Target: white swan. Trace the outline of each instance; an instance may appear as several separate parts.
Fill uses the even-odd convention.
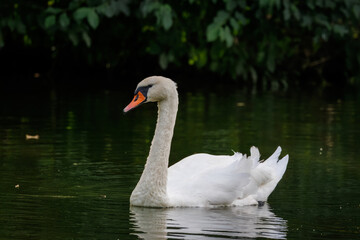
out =
[[[172,138],[178,107],[178,95],[175,82],[167,78],[159,76],[152,76],[141,81],[136,88],[134,97],[131,103],[124,108],[124,113],[146,102],[158,102],[158,115],[156,127],[149,154],[141,177],[130,197],[131,206],[154,207],[200,207],[223,206],[240,206],[264,203],[282,177],[286,169],[288,161],[288,155],[278,161],[281,150],[280,146],[266,161],[259,162],[260,154],[257,148],[252,147],[250,157],[237,152],[232,156],[218,156],[206,154],[194,154],[180,161],[168,168],[168,163]]]

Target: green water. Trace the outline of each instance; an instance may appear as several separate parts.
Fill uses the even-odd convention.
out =
[[[256,93],[224,88],[212,88],[187,91],[179,86],[180,104],[173,142],[170,164],[196,152],[206,152],[214,154],[232,154],[232,150],[247,153],[252,145],[259,147],[262,157],[266,158],[280,145],[283,149],[283,156],[289,153],[290,159],[287,171],[265,206],[259,207],[204,209],[199,208],[171,209],[153,209],[129,208],[128,199],[141,174],[154,130],[156,118],[156,104],[147,104],[125,115],[120,111],[132,98],[133,87],[121,91],[65,92],[53,92],[1,93],[0,101],[0,239],[217,239],[236,238],[309,239],[359,239],[360,234],[360,142],[360,99],[358,94],[311,94],[283,92]],[[26,134],[39,135],[38,139],[26,139]]]

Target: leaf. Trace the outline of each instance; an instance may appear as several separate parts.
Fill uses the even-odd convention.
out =
[[[48,29],[55,25],[56,21],[56,17],[55,15],[51,15],[45,18],[44,26],[47,30]]]
[[[268,5],[269,2],[270,4],[270,1],[266,0],[260,0],[259,2],[259,6],[262,8]]]
[[[317,14],[315,17],[315,22],[323,26],[325,26],[327,30],[330,30],[331,28],[331,26],[329,22],[328,21],[328,20],[325,15],[321,14]]]
[[[219,37],[221,41],[225,41],[225,29],[221,27],[219,29]]]
[[[258,78],[258,76],[256,70],[252,67],[249,68],[249,69],[251,76],[251,78],[254,84],[257,82]]]
[[[227,47],[231,47],[233,44],[233,37],[230,31],[230,29],[227,25],[224,30],[224,36]]]
[[[235,13],[235,17],[239,20],[242,25],[247,25],[249,21],[242,13],[236,12]]]
[[[201,50],[198,50],[197,55],[198,53],[198,57],[197,66],[199,68],[201,68],[205,66],[207,62],[207,50],[205,49]]]
[[[11,31],[14,31],[15,27],[15,22],[13,18],[9,18],[6,20],[3,21],[7,23],[7,25]]]
[[[222,10],[219,10],[217,14],[213,21],[210,25],[209,24],[206,31],[207,41],[210,42],[215,41],[219,36],[221,41],[225,40],[225,33],[223,28],[222,30],[222,27],[226,22],[230,16],[231,15],[227,12]]]
[[[238,22],[233,18],[231,18],[230,21],[230,25],[232,26],[234,34],[237,35],[239,31],[240,26]]]
[[[324,5],[324,1],[314,1],[318,7],[322,8]]]
[[[237,0],[237,6],[243,9],[245,9],[247,6],[246,0]]]
[[[82,32],[82,37],[87,47],[90,47],[91,45],[91,39],[87,32],[85,31]]]
[[[269,57],[267,60],[267,67],[270,72],[274,72],[275,68],[275,62],[273,58]]]
[[[76,33],[72,32],[71,31],[68,35],[69,38],[74,46],[77,46],[79,42],[79,39]]]
[[[265,53],[262,49],[261,51],[258,51],[257,58],[257,63],[262,63],[264,61],[265,57]]]
[[[210,66],[210,70],[214,72],[218,71],[219,67],[219,62],[215,61],[214,61],[212,62],[211,62]]]
[[[26,27],[25,25],[20,18],[17,18],[15,22],[15,29],[16,29],[18,33],[23,34],[27,33],[26,32]]]
[[[99,5],[97,8],[96,6],[96,10],[97,12],[102,14],[109,18],[113,17],[114,13],[113,9],[112,9],[108,3],[103,3],[105,4]]]
[[[165,30],[169,30],[171,27],[173,23],[172,16],[172,10],[170,6],[171,5],[165,4],[167,5],[162,6],[160,12],[161,10],[161,16],[162,20],[161,21],[162,25]]]
[[[300,20],[301,16],[301,14],[299,10],[294,3],[293,5],[292,3],[291,8],[292,12],[294,16],[297,20]]]
[[[280,9],[281,5],[281,1],[279,0],[273,0],[273,4],[275,4],[277,9]]]
[[[308,27],[310,30],[312,23],[312,18],[310,16],[306,15],[304,15],[302,19],[302,21],[301,26],[304,27]]]
[[[160,9],[161,5],[159,2],[149,1],[144,1],[140,6],[140,7],[141,12],[145,18],[149,13],[151,13],[156,10]]]
[[[353,8],[353,12],[357,20],[358,19],[359,21],[360,17],[360,5],[355,5]]]
[[[237,1],[235,0],[229,0],[227,1],[226,2],[226,10],[228,11],[232,11],[236,8],[237,4]]]
[[[284,6],[283,17],[284,15],[284,20],[287,21],[290,19],[291,15],[290,9],[290,5],[289,0],[284,0],[283,2]]]
[[[288,8],[285,8],[283,12],[285,22],[286,21],[288,21],[290,19],[291,15],[291,14]]]
[[[116,0],[118,1],[113,0],[111,1],[107,1],[100,5],[95,8],[97,12],[104,15],[109,18],[113,17],[113,16],[117,15],[121,12],[128,16],[130,15],[130,11],[128,6],[129,0]],[[143,9],[142,10],[152,4],[147,3],[143,3],[141,7]]]
[[[313,0],[310,0],[306,1],[307,6],[312,10],[316,9],[315,8],[315,6]]]
[[[211,24],[207,27],[206,34],[207,40],[208,42],[212,42],[216,40],[218,38],[219,32],[219,26],[213,23]]]
[[[336,4],[331,0],[326,0],[325,2],[324,0],[325,7],[330,8],[332,11],[336,6]]]
[[[66,13],[62,13],[59,18],[59,21],[60,25],[62,28],[66,28],[70,23],[70,19],[68,17]]]
[[[159,63],[160,67],[164,70],[167,68],[168,64],[168,59],[166,54],[164,53],[162,53],[159,58]]]
[[[333,27],[333,29],[335,33],[340,35],[342,37],[348,33],[349,33],[349,30],[344,26],[339,24],[335,24]]]
[[[228,19],[230,15],[228,12],[221,10],[219,10],[215,18],[214,19],[214,23],[219,25],[221,26],[226,23],[226,22]]]
[[[96,29],[98,27],[99,23],[99,17],[97,13],[96,13],[94,9],[91,9],[88,14],[87,17],[88,22],[90,26],[94,29]]]
[[[28,35],[24,35],[23,40],[24,41],[24,45],[27,45],[28,46],[32,44],[32,40],[31,39]]]
[[[70,11],[74,11],[76,9],[80,7],[81,2],[79,1],[71,1],[68,6],[68,8]]]
[[[63,11],[62,10],[62,9],[59,8],[49,7],[45,10],[45,13],[53,15],[55,15]]]
[[[121,12],[125,14],[127,16],[131,15],[130,14],[130,11],[128,6],[127,6],[130,1],[128,0],[120,0],[116,1],[112,1],[111,4],[111,5],[115,7],[116,11],[114,12],[117,14]]]
[[[80,21],[88,16],[89,12],[94,9],[92,9],[87,7],[83,7],[78,9],[74,12],[73,16],[76,21]]]

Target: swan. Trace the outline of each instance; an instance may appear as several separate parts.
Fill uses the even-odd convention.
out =
[[[205,207],[228,206],[261,205],[265,202],[282,177],[286,169],[288,161],[288,155],[278,160],[281,150],[280,146],[266,161],[260,161],[260,153],[256,147],[251,147],[249,157],[240,153],[235,153],[231,156],[221,155],[213,155],[202,153],[192,155],[185,158],[170,167],[168,165],[171,145],[178,107],[178,95],[176,83],[168,78],[160,76],[151,76],[141,81],[136,88],[133,100],[123,109],[125,113],[145,103],[152,102],[157,102],[158,108],[158,114],[156,126],[149,153],[142,175],[130,197],[130,205],[142,207]]]

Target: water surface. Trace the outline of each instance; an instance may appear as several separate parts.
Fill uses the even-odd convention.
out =
[[[263,158],[269,157],[279,144],[283,149],[283,156],[289,153],[290,159],[287,172],[265,206],[257,207],[203,209],[199,208],[155,209],[129,208],[128,199],[141,174],[148,152],[156,121],[156,104],[145,105],[124,116],[120,110],[132,99],[133,88],[121,91],[67,92],[54,92],[3,93],[0,98],[0,239],[205,239],[248,238],[291,239],[357,239],[360,231],[360,160],[360,133],[359,94],[328,95],[281,92],[256,93],[230,89],[197,90],[187,91],[179,86],[180,104],[170,160],[170,165],[193,153],[232,154],[232,150],[249,154],[249,148],[254,145],[259,148]],[[38,139],[26,139],[27,134],[33,136],[38,135]]]

